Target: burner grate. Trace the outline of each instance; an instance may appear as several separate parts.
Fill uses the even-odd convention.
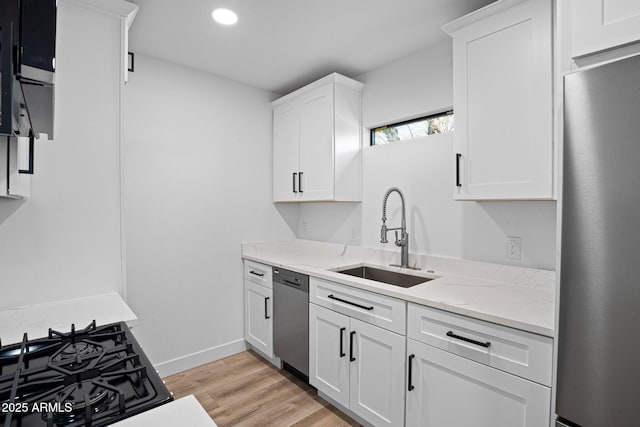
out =
[[[0,348],[0,402],[14,402],[38,409],[26,413],[0,414],[0,427],[55,426],[55,427],[104,426],[172,400],[171,396],[154,370],[146,357],[124,323],[99,326],[94,321],[85,328],[77,331],[73,324],[70,332],[66,333],[50,329],[48,337],[30,341],[25,333],[21,343]]]

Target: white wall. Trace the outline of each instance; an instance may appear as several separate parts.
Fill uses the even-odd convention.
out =
[[[389,187],[397,186],[404,192],[407,203],[407,218],[411,252],[546,269],[555,269],[555,242],[556,202],[465,202],[453,200],[454,163],[452,134],[428,136],[418,140],[374,147],[368,145],[368,131],[372,127],[449,109],[453,104],[452,57],[451,43],[447,42],[429,48],[362,75],[357,79],[366,84],[363,94],[363,123],[365,127],[363,157],[363,202],[359,204],[322,203],[302,205],[298,233],[298,237],[344,243],[359,243],[367,247],[393,247],[392,234],[387,245],[380,244],[381,204],[384,193]],[[522,261],[513,261],[505,258],[507,235],[522,238]],[[388,226],[399,224],[399,199],[393,194],[388,203],[391,214]]]
[[[272,116],[270,102],[276,95],[228,80],[142,55],[136,55],[135,69],[125,89],[125,208],[128,302],[140,320],[135,332],[153,364],[160,364],[161,375],[178,371],[237,350],[243,344],[243,295],[240,245],[242,241],[285,239],[295,237],[285,219],[297,224],[297,207],[293,205],[275,206],[272,202]]]
[[[57,52],[55,142],[37,142],[35,149],[35,174],[32,180],[31,199],[19,201],[0,199],[0,309],[34,303],[66,299],[121,290],[122,284],[120,230],[119,90],[118,77],[120,73],[118,52],[120,37],[120,20],[60,1],[58,13],[58,48]]]

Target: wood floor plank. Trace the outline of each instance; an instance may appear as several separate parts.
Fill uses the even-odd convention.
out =
[[[281,371],[251,351],[247,351],[165,378],[167,386],[176,399],[191,394],[195,396],[219,427],[232,426],[318,426],[355,426],[359,425],[318,396],[314,389],[285,371]]]

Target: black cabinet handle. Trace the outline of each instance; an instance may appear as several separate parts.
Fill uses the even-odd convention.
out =
[[[261,277],[265,276],[264,275],[264,273],[259,273],[255,271],[251,270],[249,273],[256,276]]]
[[[299,172],[298,177],[298,188],[300,193],[303,193],[302,184],[302,178],[303,172]]]
[[[412,354],[408,356],[408,391],[412,391],[415,387],[412,384],[412,360],[416,357],[414,356],[416,355]]]
[[[336,297],[332,294],[331,294],[327,296],[329,297],[327,298],[331,299],[345,303],[351,305],[367,310],[372,310],[375,308],[372,306],[366,306],[362,305],[352,302]]]
[[[356,359],[353,355],[353,350],[354,344],[353,340],[356,333],[356,331],[352,331],[350,334],[350,361],[352,362],[356,360]]]
[[[461,155],[460,153],[456,153],[456,185],[457,187],[461,187],[460,176],[460,161]]]
[[[270,317],[267,312],[268,300],[271,298],[269,297],[265,297],[264,302],[264,313],[265,319],[270,319]]]
[[[293,193],[297,193],[298,191],[296,189],[296,181],[297,173],[294,172],[292,175],[293,177],[292,183],[293,189]]]
[[[345,326],[340,329],[340,348],[339,357],[341,358],[345,356],[343,345],[343,334],[346,330]]]
[[[448,331],[446,335],[450,337],[477,345],[485,348],[489,348],[491,344],[490,342],[482,342],[458,335],[453,333],[453,331]]]
[[[35,137],[32,129],[29,132],[29,150],[28,169],[20,169],[17,171],[21,174],[29,174],[33,175],[34,173],[34,143]]]

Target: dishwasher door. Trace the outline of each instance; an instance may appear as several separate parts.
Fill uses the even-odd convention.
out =
[[[309,371],[309,334],[308,330],[309,316],[309,299],[308,276],[280,269],[274,269],[273,280],[273,332],[274,354],[291,367],[308,377]]]

